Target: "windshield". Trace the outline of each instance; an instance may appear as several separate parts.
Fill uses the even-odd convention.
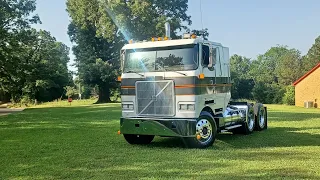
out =
[[[193,44],[189,45],[177,46],[167,47],[163,47],[143,49],[127,50],[124,65],[124,72],[143,72],[166,71],[174,71],[193,70],[198,67],[198,45]]]

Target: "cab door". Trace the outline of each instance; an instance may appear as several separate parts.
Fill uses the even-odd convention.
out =
[[[211,44],[203,44],[202,47],[202,64],[203,68],[202,72],[205,76],[206,77],[203,81],[202,79],[204,85],[201,87],[204,100],[205,106],[210,106],[211,109],[216,113],[223,113],[223,110],[225,106],[225,98],[224,94],[219,93],[219,87],[218,86],[221,80],[220,76],[222,76],[220,66],[216,64],[219,62],[217,60],[220,55],[218,51],[219,51],[218,47],[216,47]]]

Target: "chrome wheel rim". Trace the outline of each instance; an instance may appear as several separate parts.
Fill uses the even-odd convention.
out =
[[[253,113],[251,112],[249,112],[247,123],[248,123],[248,128],[251,132],[254,128],[254,122]]]
[[[264,114],[265,114],[264,110],[262,110],[260,111],[259,120],[259,125],[262,129],[264,127],[265,123],[265,119]]]
[[[205,143],[211,139],[212,135],[212,126],[210,122],[206,119],[202,119],[198,121],[196,125],[196,131],[199,136],[200,134],[200,139],[197,140],[203,143]]]

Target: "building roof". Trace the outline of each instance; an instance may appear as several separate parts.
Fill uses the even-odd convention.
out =
[[[311,74],[320,67],[320,63],[318,64],[308,72],[300,78],[293,83],[293,86],[295,86],[304,79]]]

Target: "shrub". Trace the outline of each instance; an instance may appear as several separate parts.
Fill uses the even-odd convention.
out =
[[[285,90],[281,85],[275,84],[269,84],[261,82],[257,82],[254,87],[252,91],[253,98],[258,102],[262,103],[271,104],[281,104],[285,91]]]
[[[294,105],[295,103],[295,90],[293,86],[287,86],[286,89],[286,91],[283,98],[283,103],[289,105]]]
[[[66,92],[65,95],[69,98],[73,96],[77,93],[77,90],[75,88],[70,86],[67,86],[64,88]]]

